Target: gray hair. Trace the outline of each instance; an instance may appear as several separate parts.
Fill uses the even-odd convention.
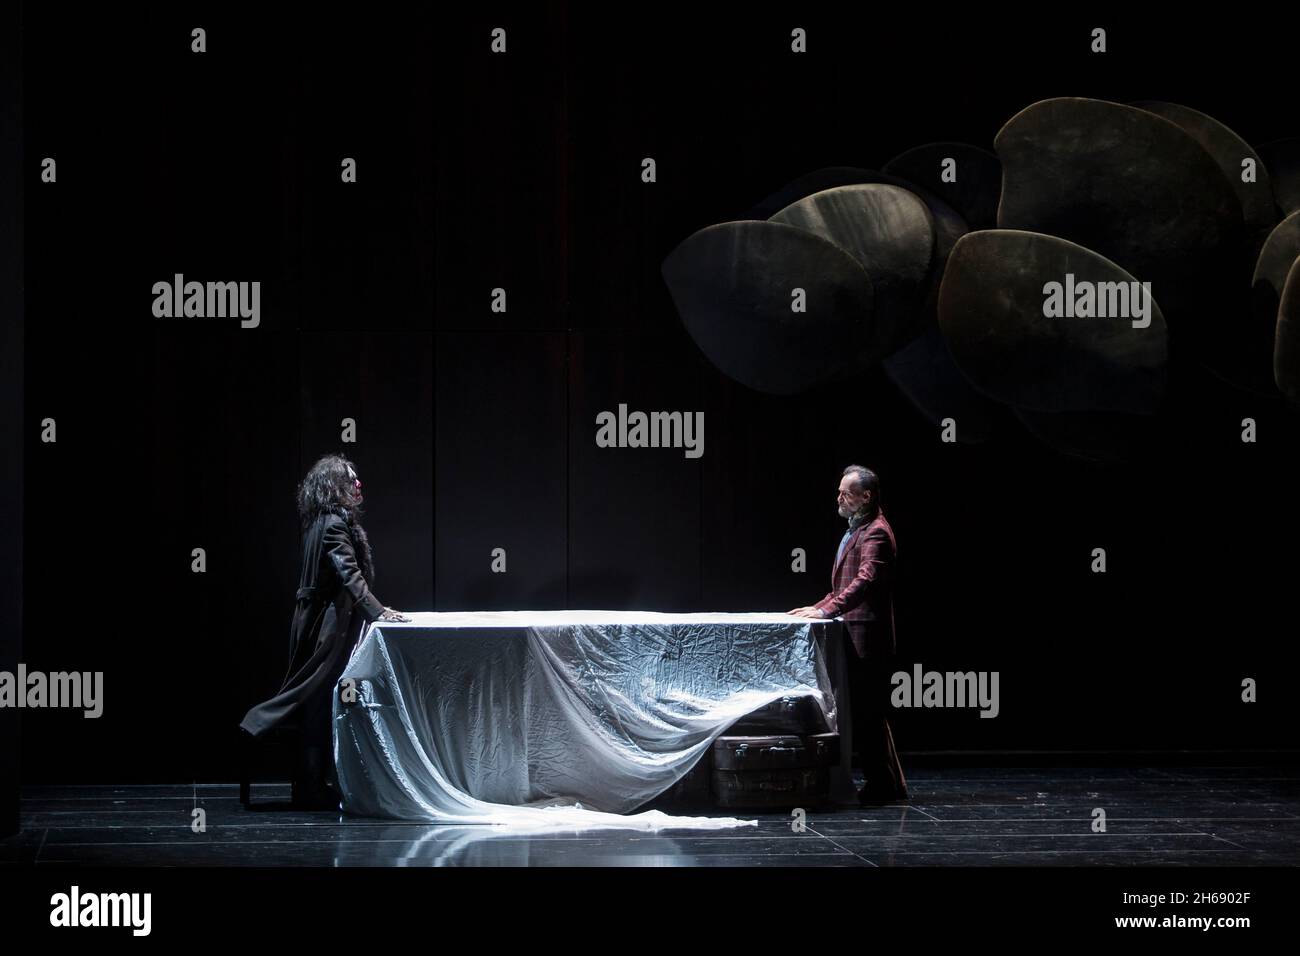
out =
[[[870,510],[874,512],[879,510],[880,504],[880,484],[878,475],[871,469],[865,466],[852,464],[843,469],[842,476],[853,475],[856,489],[859,493],[871,492]]]

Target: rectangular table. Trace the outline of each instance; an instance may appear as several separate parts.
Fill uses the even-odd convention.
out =
[[[610,820],[648,819],[655,814],[628,814],[678,781],[735,720],[784,695],[812,694],[822,705],[830,729],[841,733],[841,760],[830,776],[835,800],[853,800],[847,694],[841,623],[768,613],[675,614],[632,611],[539,611],[412,613],[410,623],[374,622],[367,627],[342,676],[334,702],[334,760],[346,810],[364,815],[455,823],[490,823],[562,818],[545,810],[570,809],[563,817],[575,824],[610,825]],[[662,815],[657,820],[706,820]]]

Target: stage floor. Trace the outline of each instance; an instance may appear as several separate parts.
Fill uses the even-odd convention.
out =
[[[254,784],[252,809],[239,805],[237,784],[24,787],[21,833],[0,843],[0,865],[229,866],[384,866],[389,865],[558,866],[1079,866],[1300,865],[1300,768],[1293,766],[983,768],[913,769],[905,759],[911,803],[808,815],[806,833],[792,832],[790,815],[713,811],[760,820],[757,828],[649,833],[624,830],[513,836],[488,827],[452,827],[355,818],[336,813],[287,811],[288,784]],[[206,810],[206,833],[191,832],[194,807]],[[1092,833],[1093,808],[1106,810],[1106,833]]]

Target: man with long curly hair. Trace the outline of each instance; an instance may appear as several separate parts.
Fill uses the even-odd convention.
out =
[[[342,455],[328,454],[317,461],[297,488],[297,506],[302,532],[302,552],[299,581],[290,637],[290,664],[280,690],[272,698],[250,709],[239,726],[254,737],[260,737],[273,728],[299,731],[301,744],[293,781],[293,802],[300,806],[338,809],[339,801],[332,760],[332,693],[364,626],[372,620],[409,621],[403,614],[385,606],[371,592],[375,575],[370,545],[361,521],[361,483],[351,462]]]

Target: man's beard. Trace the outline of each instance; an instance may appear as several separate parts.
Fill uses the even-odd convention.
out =
[[[856,518],[863,518],[871,511],[871,506],[869,502],[864,502],[858,509],[850,511],[846,509],[846,506],[840,506],[838,509],[839,516],[850,521]]]

